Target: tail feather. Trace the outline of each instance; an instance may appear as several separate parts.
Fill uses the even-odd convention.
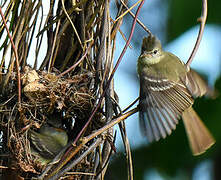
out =
[[[184,123],[184,124],[189,141],[193,154],[194,155],[199,155],[203,153],[215,143],[215,141],[211,134],[192,107],[190,107],[183,112],[182,116]]]

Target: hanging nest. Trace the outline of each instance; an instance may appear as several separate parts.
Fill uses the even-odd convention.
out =
[[[30,143],[28,136],[29,129],[38,129],[49,120],[53,123],[57,118],[61,119],[67,133],[71,137],[75,137],[83,127],[89,117],[95,102],[95,92],[93,91],[94,81],[94,74],[89,72],[69,77],[59,77],[54,73],[48,73],[44,71],[37,71],[32,69],[28,66],[26,66],[21,76],[22,86],[22,99],[21,110],[18,109],[17,102],[17,97],[12,94],[17,94],[17,90],[16,86],[13,86],[9,93],[6,93],[8,99],[0,111],[4,112],[1,114],[2,124],[1,123],[3,134],[4,134],[3,138],[7,138],[7,143],[8,151],[12,157],[13,161],[13,168],[17,167],[21,172],[39,174],[45,165],[42,165],[31,152]],[[102,120],[105,118],[102,114],[101,108],[96,114],[90,126],[83,135],[88,135],[103,125]],[[82,162],[81,166],[85,167],[84,162]],[[14,84],[16,84],[16,80],[14,80]]]
[[[34,177],[41,178],[57,179],[64,177],[71,179],[103,179],[109,160],[110,154],[114,150],[113,139],[113,130],[109,129],[90,138],[100,128],[110,122],[114,114],[117,115],[116,107],[117,101],[113,86],[113,81],[108,82],[113,68],[113,58],[115,43],[115,36],[119,29],[122,19],[112,25],[109,10],[109,1],[50,1],[50,8],[45,12],[45,2],[40,1],[5,1],[1,6],[4,10],[4,17],[11,35],[13,34],[13,46],[7,33],[5,24],[1,23],[0,37],[4,42],[1,46],[2,55],[0,67],[0,125],[1,137],[0,146],[1,158],[0,165],[1,179],[29,179]],[[41,128],[47,125],[54,126],[59,119],[62,129],[68,136],[68,142],[50,162],[43,164],[39,161],[39,157],[34,154],[30,132],[40,133]],[[124,8],[118,5],[118,15],[123,14]],[[102,101],[98,102],[104,91],[106,92]],[[48,48],[42,48],[46,43]]]

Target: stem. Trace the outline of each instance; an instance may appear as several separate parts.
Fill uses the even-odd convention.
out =
[[[202,0],[202,14],[200,18],[199,17],[197,21],[201,23],[200,26],[200,27],[197,39],[195,45],[191,54],[186,64],[189,67],[192,62],[195,55],[199,47],[202,37],[204,30],[207,17],[207,0]]]
[[[5,27],[9,38],[13,49],[14,55],[15,53],[16,65],[18,80],[18,98],[19,110],[21,110],[21,77],[19,67],[20,69],[20,65],[19,63],[17,51],[12,38],[10,34],[9,30],[7,26],[6,19],[5,21],[4,15],[2,11],[2,9],[0,6],[0,13]]]
[[[104,96],[110,84],[117,69],[127,49],[129,45],[132,38],[136,23],[138,15],[140,11],[143,4],[144,4],[145,0],[143,0],[140,4],[136,12],[134,20],[132,26],[131,30],[130,35],[121,54],[114,68],[108,81],[107,82],[107,83],[106,87],[101,96],[98,102],[98,103],[92,112],[92,113],[90,117],[87,122],[79,133],[77,137],[75,139],[73,143],[73,144],[77,144],[76,143],[79,139],[88,126],[100,106]]]

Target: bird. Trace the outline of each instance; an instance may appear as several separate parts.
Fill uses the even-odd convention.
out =
[[[43,166],[51,162],[56,155],[67,145],[68,141],[68,136],[66,132],[63,128],[59,127],[61,125],[57,123],[56,124],[56,119],[53,124],[49,123],[46,123],[41,126],[38,131],[37,131],[30,129],[28,132],[31,148],[31,154],[35,156],[38,162]]]
[[[140,82],[139,111],[139,118],[141,133],[146,136],[149,142],[158,141],[165,138],[172,133],[181,118],[183,119],[184,125],[192,152],[193,155],[199,155],[203,153],[215,143],[215,140],[209,131],[193,108],[194,98],[202,96],[210,92],[210,90],[206,82],[202,79],[198,73],[185,64],[175,55],[162,49],[161,43],[157,37],[151,34],[143,39],[141,53],[137,61],[137,70]]]

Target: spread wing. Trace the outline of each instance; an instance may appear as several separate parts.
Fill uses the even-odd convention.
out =
[[[148,77],[144,76],[146,77],[141,77],[140,92],[140,100],[139,104],[140,112],[139,111],[140,126],[143,133],[147,137],[150,142],[157,141],[161,138],[165,138],[166,136],[171,134],[172,130],[174,130],[184,110],[193,104],[192,94],[191,96],[190,92],[182,82],[174,82],[167,79],[158,79],[154,77]]]

